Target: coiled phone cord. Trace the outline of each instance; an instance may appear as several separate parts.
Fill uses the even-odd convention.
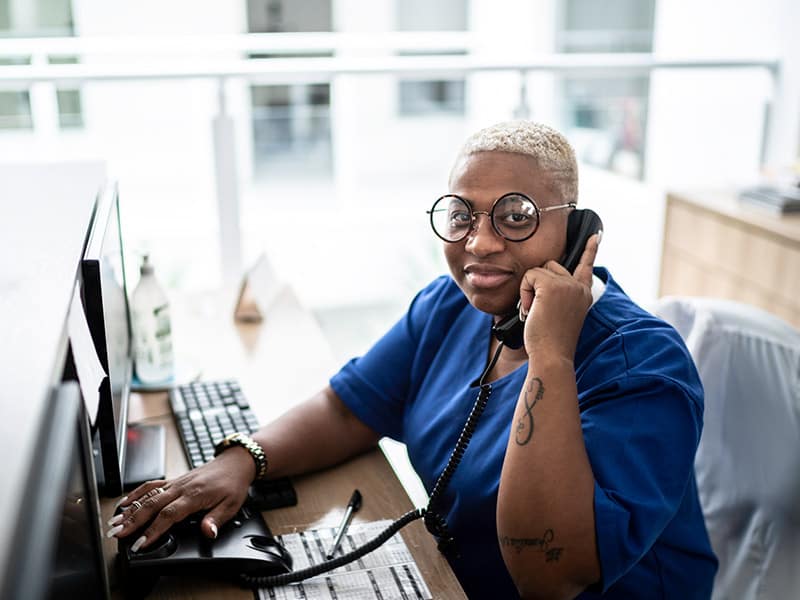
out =
[[[504,345],[501,340],[493,357],[478,380],[480,391],[460,435],[444,469],[437,479],[429,499],[427,508],[409,511],[393,522],[374,538],[352,551],[341,556],[298,571],[272,576],[256,576],[245,574],[239,576],[243,585],[253,587],[272,587],[299,582],[348,564],[375,550],[387,541],[396,533],[408,524],[423,517],[426,529],[437,538],[438,549],[445,554],[455,549],[455,540],[449,533],[445,518],[434,510],[440,502],[443,494],[464,455],[486,406],[491,392],[491,385],[483,382],[497,361]]]
[[[424,517],[426,529],[437,538],[438,548],[444,555],[455,549],[455,542],[447,527],[446,521],[442,515],[434,510],[440,502],[444,492],[462,459],[476,429],[478,421],[482,415],[492,391],[491,385],[483,382],[496,363],[504,345],[501,340],[493,357],[481,375],[478,381],[480,392],[473,406],[445,467],[436,482],[432,491]]]

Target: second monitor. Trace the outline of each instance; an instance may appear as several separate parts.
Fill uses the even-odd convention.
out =
[[[116,496],[146,480],[163,478],[165,474],[165,435],[163,426],[155,425],[129,427],[127,423],[133,364],[131,324],[121,230],[118,185],[108,183],[98,195],[87,238],[81,268],[82,300],[93,342],[100,362],[107,375],[100,385],[97,415],[91,415],[98,481],[101,493],[108,496]]]

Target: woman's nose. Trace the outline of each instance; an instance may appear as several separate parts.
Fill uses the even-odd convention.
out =
[[[474,219],[471,230],[467,238],[465,249],[469,252],[477,256],[485,256],[502,250],[505,246],[505,240],[499,236],[492,226],[489,215],[484,212],[479,213],[474,213]]]

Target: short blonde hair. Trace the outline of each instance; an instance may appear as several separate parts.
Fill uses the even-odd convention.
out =
[[[480,152],[508,152],[532,157],[540,168],[549,174],[556,192],[560,194],[563,202],[577,202],[578,188],[578,174],[576,158],[573,149],[565,137],[556,130],[544,124],[530,121],[519,120],[498,123],[483,129],[470,136],[463,145],[456,159],[456,166],[466,156]]]

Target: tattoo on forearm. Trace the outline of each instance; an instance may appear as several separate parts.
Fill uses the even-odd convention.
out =
[[[514,538],[507,536],[499,536],[499,542],[502,547],[509,547],[519,554],[526,548],[531,548],[544,554],[546,562],[558,562],[563,552],[563,547],[552,547],[551,544],[554,540],[554,533],[552,529],[547,529],[541,537],[537,538]]]
[[[534,422],[533,409],[537,402],[543,397],[544,391],[543,381],[540,378],[536,377],[531,380],[530,384],[524,394],[525,413],[518,421],[516,429],[516,443],[519,445],[526,445],[532,438],[534,430]],[[533,399],[531,401],[531,395],[533,395]]]

